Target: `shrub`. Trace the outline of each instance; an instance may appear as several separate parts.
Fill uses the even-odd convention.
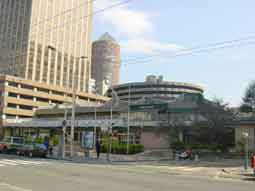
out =
[[[116,154],[126,154],[127,150],[127,145],[125,144],[119,144],[113,143],[112,146],[111,153]],[[140,144],[130,144],[129,147],[129,154],[136,154],[142,152],[143,152],[144,148],[144,146]],[[103,144],[101,148],[101,152],[103,153],[107,153],[108,151],[108,146],[107,144]]]
[[[42,144],[44,142],[44,138],[42,137],[38,137],[34,139],[34,143]]]
[[[174,141],[176,142],[172,142],[171,145],[171,149],[174,150],[181,150],[185,149],[185,144],[184,143],[179,141]]]

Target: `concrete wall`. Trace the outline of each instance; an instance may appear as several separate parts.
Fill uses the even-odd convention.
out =
[[[143,130],[141,134],[141,136],[140,143],[144,145],[145,150],[154,149],[165,149],[169,148],[168,136],[166,131],[162,130],[155,130],[150,129],[152,130]]]

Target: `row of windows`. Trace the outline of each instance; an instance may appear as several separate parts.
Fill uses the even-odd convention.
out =
[[[131,84],[130,89],[148,89],[153,88],[158,89],[160,88],[171,89],[169,88],[174,89],[184,89],[193,90],[201,92],[203,92],[203,90],[202,89],[190,86],[177,85],[165,84],[146,84],[142,85],[132,85]],[[127,90],[128,92],[129,87],[128,85],[126,86],[119,87],[113,88],[116,90],[114,91]]]
[[[138,92],[139,91],[131,93],[130,97],[131,95],[131,97],[137,95],[147,95],[154,96],[152,95],[158,96],[162,96],[175,95],[179,95],[183,94],[183,92],[171,91],[144,91]],[[130,94],[128,93],[118,93],[118,96],[127,96]]]
[[[9,108],[15,109],[20,108],[18,109],[28,110],[32,111],[34,107],[35,109],[36,107],[25,105],[19,105],[11,103],[8,103],[7,106]]]
[[[36,97],[28,95],[19,94],[13,92],[9,92],[8,95],[10,97],[14,98],[18,98],[18,94],[19,96],[20,99],[33,100],[35,97],[36,99],[36,101],[40,102],[49,103],[51,101],[52,103],[61,104],[63,103],[60,101],[54,101],[53,99],[53,101],[46,98],[38,97]],[[86,101],[90,101],[94,102],[97,100],[93,99],[86,98],[79,96],[76,97],[80,100]],[[60,95],[64,96],[64,93],[56,92],[57,91],[52,91],[52,93],[56,95]],[[67,94],[67,97],[72,98],[73,95],[71,94]]]
[[[24,84],[20,84],[20,88],[30,90],[34,91],[33,90],[36,88],[30,85]],[[63,92],[53,90],[52,89],[51,94],[62,96],[64,96],[65,93]],[[10,81],[9,83],[8,81],[8,86],[13,87],[14,87],[18,88],[19,86],[19,84],[15,82]],[[42,88],[37,88],[37,91],[40,92],[46,93],[49,94],[50,92],[50,90]],[[71,97],[71,94],[69,94],[67,95]]]

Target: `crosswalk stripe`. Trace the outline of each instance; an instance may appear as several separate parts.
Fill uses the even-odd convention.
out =
[[[20,160],[19,159],[15,160],[4,159],[0,159],[0,167],[3,166],[10,165],[10,166],[25,165],[40,165],[49,164],[46,162],[36,161]]]
[[[0,164],[4,165],[8,165],[15,166],[19,164],[12,162],[11,162],[0,160]]]
[[[15,160],[11,160],[5,159],[6,160],[2,160],[8,162],[13,162],[18,164],[22,164],[27,165],[25,164],[30,164],[32,163],[25,161],[17,160],[13,161]]]

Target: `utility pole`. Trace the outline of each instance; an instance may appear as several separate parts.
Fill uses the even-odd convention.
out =
[[[97,126],[96,122],[97,118],[97,110],[96,105],[94,109],[95,109],[94,112],[95,110],[94,121],[94,149],[96,149],[96,144],[97,134],[96,136],[97,132]]]
[[[107,160],[110,161],[110,155],[112,147],[112,123],[113,115],[112,117],[113,113],[113,107],[112,109],[113,105],[113,93],[111,92],[112,96],[110,108],[110,124],[108,126],[108,132],[107,130],[108,134],[108,149],[107,156]],[[111,89],[112,92],[113,90]]]
[[[71,141],[70,147],[71,155],[71,159],[74,155],[73,145],[74,143],[74,134],[75,118],[76,100],[76,91],[74,85],[75,84],[74,81],[75,77],[74,79],[74,73],[73,75],[73,88],[72,103],[72,109],[71,124],[71,138],[70,143]]]
[[[63,136],[62,141],[62,159],[65,159],[66,151],[66,137],[65,139],[66,133],[67,119],[67,113],[68,115],[67,106],[66,104],[68,103],[65,103],[65,110],[63,124],[62,123],[63,127],[62,132]]]
[[[131,89],[131,85],[129,85],[129,89],[128,104],[128,109],[127,124],[127,153],[125,154],[129,154],[129,150],[130,138],[130,99]]]
[[[249,144],[248,146],[249,141],[248,143],[249,137],[249,135],[246,131],[245,133],[244,131],[243,136],[245,140],[245,147],[244,145],[245,149],[244,147],[245,152],[244,161],[244,168],[246,172],[248,169],[248,162],[249,164],[248,159],[248,148]]]
[[[73,91],[72,96],[72,108],[71,125],[71,139],[70,143],[71,141],[70,147],[71,159],[74,155],[74,136],[75,120],[76,103],[76,89],[78,86],[77,82],[79,81],[75,82],[76,69],[76,67],[74,71],[73,69],[72,83],[72,87]],[[80,57],[80,59],[86,59],[89,57],[82,56],[84,57]],[[84,64],[86,63],[85,61]]]

